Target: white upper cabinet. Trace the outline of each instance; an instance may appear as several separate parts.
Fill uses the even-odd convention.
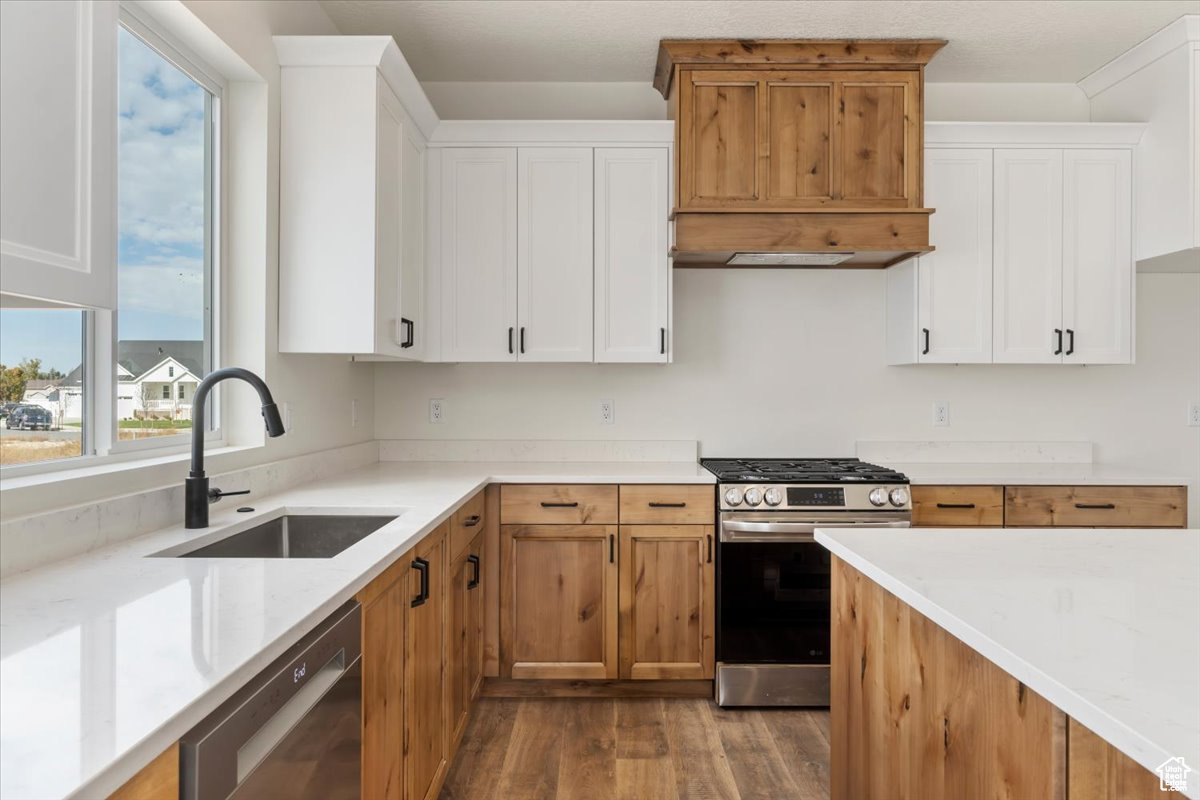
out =
[[[1063,160],[1064,200],[1063,246],[1063,327],[1066,339],[1063,357],[1064,363],[1132,363],[1133,263],[1131,236],[1131,153],[1127,150],[1096,150],[1066,151]]]
[[[927,201],[936,211],[930,222],[930,239],[937,250],[918,257],[916,269],[917,290],[916,359],[919,363],[986,363],[992,361],[992,152],[984,149],[939,149],[929,151],[925,158],[925,189]]]
[[[543,147],[518,149],[517,320],[518,360],[534,362],[592,362],[593,206],[593,149]]]
[[[1059,149],[999,149],[994,152],[995,217],[994,222],[994,361],[998,363],[1053,363],[1062,361],[1062,226],[1063,215],[1062,174],[1063,154]]]
[[[669,206],[669,149],[659,148],[595,148],[594,317],[594,356],[596,362],[632,362],[667,363],[671,344],[668,340],[671,279],[669,230],[666,210]]]
[[[116,80],[117,3],[106,0],[65,0],[59,3],[6,0],[0,4],[0,292],[48,302],[114,309],[116,293],[115,255],[116,205],[115,176],[117,111]]]
[[[281,63],[280,202],[280,351],[416,360],[424,357],[428,321],[424,312],[425,136],[420,123],[432,113],[423,94],[409,86],[410,71],[390,37],[334,37],[275,37]],[[404,99],[396,89],[408,90]]]
[[[514,148],[448,148],[440,152],[440,195],[439,202],[440,252],[439,275],[441,290],[441,359],[447,361],[477,362],[516,361],[517,340],[517,153]]]
[[[887,355],[889,363],[1002,363],[1127,364],[1133,362],[1133,272],[1132,155],[1146,125],[1125,123],[931,123],[926,125],[926,198],[936,211],[931,220],[931,253],[887,270]]]

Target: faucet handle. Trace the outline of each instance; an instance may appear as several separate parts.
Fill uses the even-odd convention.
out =
[[[246,495],[250,494],[250,490],[242,490],[226,492],[214,487],[208,490],[208,500],[209,504],[215,503],[225,496]]]

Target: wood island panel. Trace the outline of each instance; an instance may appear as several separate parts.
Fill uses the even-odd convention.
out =
[[[841,560],[834,557],[832,581],[833,630],[831,684],[831,800],[892,800],[899,797],[945,800],[965,798],[1066,798],[1066,717],[1059,709]]]
[[[175,742],[110,796],[108,800],[176,800],[180,795],[180,776],[179,745]]]
[[[1157,775],[1147,770],[1072,718],[1068,727],[1068,800],[1147,800],[1164,797]]]

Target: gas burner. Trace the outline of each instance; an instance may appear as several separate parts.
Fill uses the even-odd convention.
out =
[[[723,482],[825,483],[857,482],[862,483],[908,483],[903,473],[853,458],[821,458],[817,459],[702,459],[701,464]]]

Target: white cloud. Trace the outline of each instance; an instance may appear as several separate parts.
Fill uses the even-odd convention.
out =
[[[118,306],[123,311],[144,311],[169,314],[182,318],[201,319],[204,311],[204,280],[203,265],[198,260],[181,257],[168,259],[150,259],[145,263],[122,266],[118,290]]]

